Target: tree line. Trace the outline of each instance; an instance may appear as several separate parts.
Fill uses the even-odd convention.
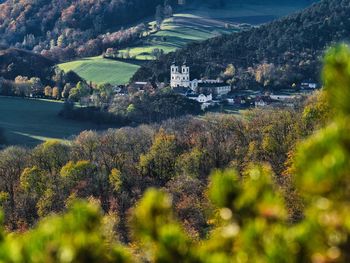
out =
[[[196,115],[203,114],[199,103],[193,100],[191,100],[168,89],[158,90],[146,90],[139,91],[129,87],[128,95],[114,94],[112,85],[104,84],[100,85],[91,91],[85,83],[86,93],[85,95],[78,91],[78,95],[74,91],[85,84],[78,83],[77,87],[70,90],[68,98],[59,116],[70,119],[90,121],[102,124],[128,125],[146,123],[159,123],[167,119],[178,118],[187,115]],[[79,101],[85,107],[75,107],[73,101]]]

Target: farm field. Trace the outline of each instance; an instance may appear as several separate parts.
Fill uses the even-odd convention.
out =
[[[5,136],[9,145],[20,145],[33,146],[46,140],[55,139],[63,140],[68,139],[73,135],[79,134],[83,130],[97,129],[101,128],[96,125],[85,122],[80,122],[62,119],[58,115],[58,114],[62,107],[62,102],[30,99],[16,98],[0,97],[0,127],[4,129]]]
[[[156,34],[152,34],[145,38],[142,44],[128,49],[130,56],[140,60],[145,59],[155,59],[152,55],[152,50],[157,49],[162,49],[164,53],[168,53],[176,50],[176,49],[184,47],[188,43],[196,41],[202,41],[222,34],[240,31],[238,25],[217,20],[193,15],[185,13],[183,14],[175,14],[174,17],[164,20],[160,29]],[[120,51],[122,54],[128,51],[125,49]],[[155,22],[150,22],[150,28],[154,23]]]
[[[183,12],[174,14],[173,18],[165,19],[161,26],[161,30],[154,34],[148,35],[141,45],[129,48],[128,51],[131,57],[138,59],[155,59],[152,55],[152,50],[157,49],[161,49],[166,53],[171,52],[183,47],[190,42],[201,41],[223,34],[233,33],[241,30],[240,24],[245,24],[256,25],[268,22],[279,17],[292,13],[304,6],[275,5],[265,3],[260,5],[240,4],[229,4],[223,9],[204,8],[206,7],[188,9]],[[128,49],[122,49],[119,53],[125,53]],[[151,29],[155,22],[150,22],[149,25]]]
[[[180,13],[174,14],[173,18],[165,19],[159,31],[144,37],[142,43],[119,51],[119,54],[129,53],[129,56],[140,61],[155,59],[151,52],[155,49],[161,49],[166,53],[171,52],[183,47],[187,44],[194,41],[202,41],[222,34],[236,32],[241,30],[241,24],[245,24],[256,25],[270,21],[279,17],[296,11],[302,8],[295,5],[289,6],[282,3],[278,5],[265,3],[260,5],[240,4],[230,4],[223,9],[197,8],[191,8],[185,9]],[[139,65],[121,61],[116,61],[105,59],[101,57],[93,57],[65,63],[58,66],[65,71],[72,70],[87,81],[91,81],[98,84],[104,83],[119,84],[126,84],[137,70]],[[149,22],[149,27],[152,28],[155,22]]]
[[[145,38],[142,45],[133,47],[128,49],[131,57],[141,61],[153,59],[152,52],[156,48],[161,49],[166,53],[172,52],[179,48],[184,47],[188,42],[199,41],[214,37],[223,33],[238,31],[238,28],[228,29],[225,28],[225,23],[211,19],[205,19],[187,14],[178,14],[171,18],[165,20],[160,31]],[[86,58],[70,62],[59,64],[59,67],[66,72],[70,70],[75,72],[84,79],[99,84],[103,83],[120,84],[126,84],[138,69],[139,65],[127,62],[105,59],[100,56],[96,57]],[[126,49],[120,51],[120,53],[125,53]]]
[[[96,57],[86,58],[82,59],[71,62],[60,64],[59,67],[66,72],[70,70],[76,72],[79,76],[88,81],[91,81],[98,84],[106,83],[117,84],[123,84],[127,83],[132,76],[137,70],[140,66],[131,63],[105,59],[100,56]]]

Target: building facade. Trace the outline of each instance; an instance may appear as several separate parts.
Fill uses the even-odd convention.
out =
[[[216,97],[220,97],[226,95],[231,92],[231,86],[223,82],[212,82],[202,81],[198,83],[198,89],[200,93],[211,94],[212,94]]]
[[[199,80],[195,79],[190,81],[190,68],[184,63],[181,67],[177,66],[178,65],[173,64],[170,69],[171,74],[170,77],[170,85],[172,89],[179,88],[186,88],[190,89],[195,93],[199,94],[197,93],[214,94],[212,95],[220,97],[227,94],[231,91],[231,86],[219,80]]]
[[[189,88],[190,86],[190,75],[189,66],[188,68],[185,64],[180,67],[173,64],[171,67],[171,87],[173,88],[178,87],[182,87]]]

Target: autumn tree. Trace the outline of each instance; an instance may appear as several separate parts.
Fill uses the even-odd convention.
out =
[[[53,89],[49,86],[46,86],[44,90],[44,95],[47,97],[52,97],[53,93]]]
[[[178,155],[178,149],[176,143],[176,139],[174,135],[166,134],[164,130],[161,129],[155,136],[152,146],[148,153],[141,155],[140,160],[140,168],[143,174],[151,177],[155,179],[162,184],[166,182],[175,175],[175,170],[176,158]]]
[[[8,194],[8,206],[5,206],[6,210],[6,218],[12,227],[15,227],[16,221],[16,213],[18,208],[16,202],[16,198],[18,198],[19,191],[18,187],[20,182],[20,178],[22,171],[25,167],[28,160],[28,151],[22,148],[18,147],[10,147],[0,152],[0,188],[2,192]]]

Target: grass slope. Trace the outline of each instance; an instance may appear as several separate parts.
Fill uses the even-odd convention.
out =
[[[182,13],[176,14],[172,18],[166,19],[163,23],[160,31],[145,38],[142,45],[129,48],[130,56],[140,59],[153,59],[151,53],[154,48],[162,49],[166,53],[172,52],[179,48],[183,48],[188,43],[196,41],[201,41],[223,34],[227,34],[239,31],[240,29],[239,25],[245,23],[255,25],[271,21],[277,18],[294,12],[304,7],[303,5],[271,4],[229,4],[223,9],[214,9],[205,7],[188,9]],[[125,53],[126,49],[119,51]],[[151,27],[155,22],[150,22]]]
[[[190,42],[197,41],[201,41],[226,33],[231,33],[240,30],[239,23],[246,23],[254,25],[270,21],[281,16],[295,12],[305,6],[295,4],[291,5],[281,4],[261,4],[257,5],[245,4],[231,4],[222,9],[211,9],[206,7],[185,9],[182,13],[175,14],[174,17],[165,20],[160,31],[145,37],[141,44],[128,48],[130,55],[138,60],[149,60],[154,59],[151,51],[157,48],[161,49],[166,53],[171,52],[183,47]],[[91,81],[97,83],[102,83],[123,84],[127,83],[140,66],[124,62],[107,60],[100,57],[94,57],[66,63],[58,65],[65,71],[72,70],[87,81]],[[125,54],[128,49],[123,49],[119,52]],[[150,28],[155,22],[149,22]],[[226,25],[230,25],[229,29]]]
[[[59,67],[66,72],[70,70],[76,72],[79,76],[88,81],[91,81],[98,84],[104,83],[119,84],[124,84],[128,82],[132,75],[136,72],[139,67],[138,65],[133,64],[125,62],[111,60],[100,57],[92,57],[61,64],[60,63]]]
[[[162,49],[166,54],[182,47],[191,42],[200,41],[226,33],[231,33],[239,30],[238,26],[231,24],[232,28],[228,29],[224,26],[228,23],[221,21],[207,18],[184,13],[185,14],[176,14],[171,18],[165,20],[161,26],[161,30],[154,34],[148,35],[140,46],[132,47],[129,50],[131,57],[136,57],[136,59],[154,59],[151,53],[154,48]],[[125,53],[126,49],[120,51],[120,53]],[[150,25],[154,24],[153,21]]]
[[[8,145],[23,145],[32,146],[50,139],[58,139],[62,140],[67,139],[71,136],[79,133],[84,130],[95,129],[100,128],[95,125],[89,123],[66,120],[59,117],[58,114],[62,107],[62,103],[53,101],[39,100],[16,98],[0,97],[0,125],[4,130]]]

